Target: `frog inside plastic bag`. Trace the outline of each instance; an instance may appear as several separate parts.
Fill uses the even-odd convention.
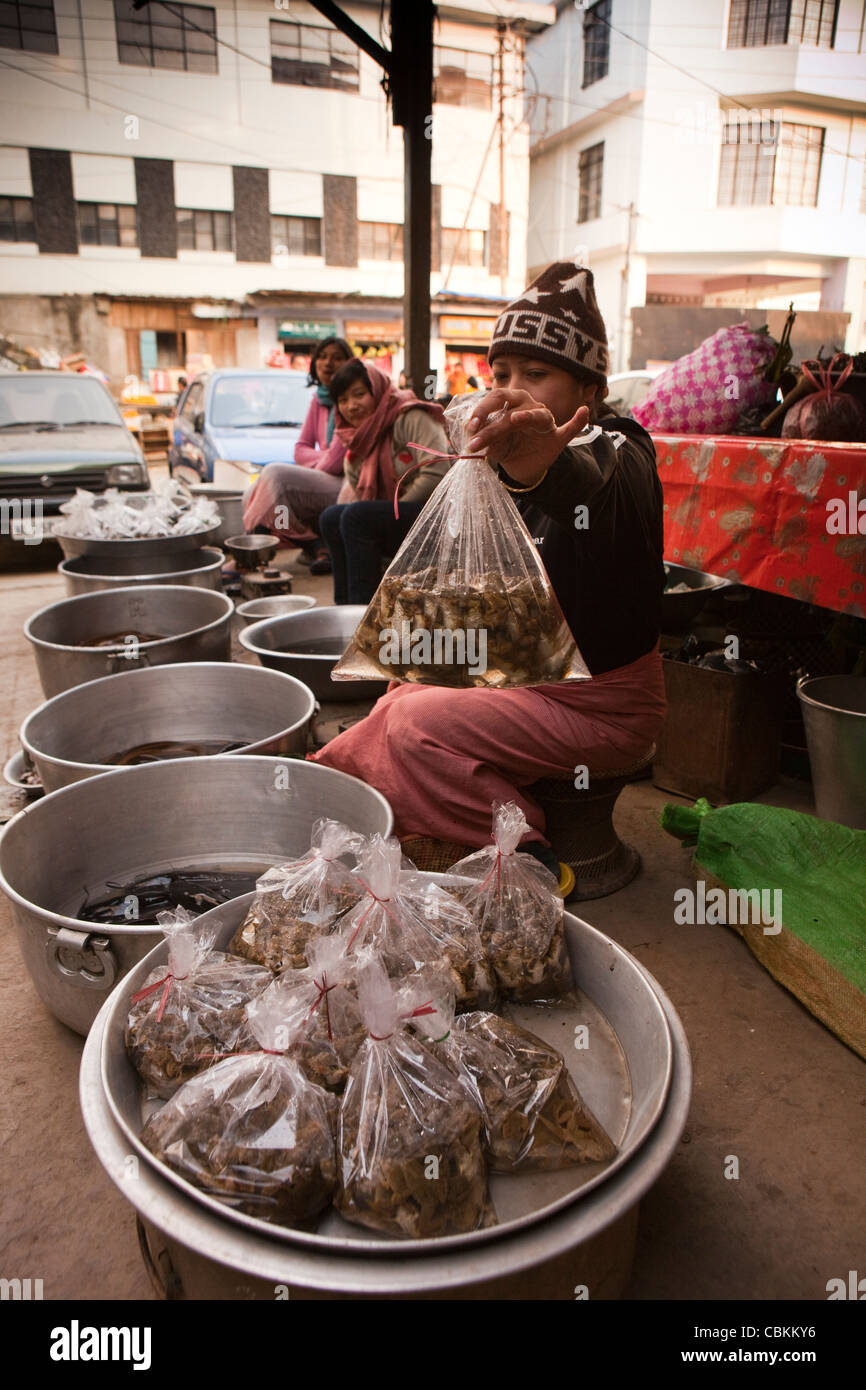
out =
[[[483,455],[467,455],[468,422],[480,399],[477,393],[456,397],[444,413],[457,460],[429,499],[386,572],[349,645],[332,672],[332,680],[382,678],[458,687],[506,688],[590,678],[530,534],[509,495]]]

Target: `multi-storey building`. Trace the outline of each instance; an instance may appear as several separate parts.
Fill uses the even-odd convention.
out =
[[[862,0],[691,0],[600,0],[592,5],[559,0],[555,25],[533,38],[528,46],[526,78],[532,109],[529,269],[576,252],[592,266],[618,369],[645,364],[654,335],[660,357],[676,356],[695,344],[665,340],[663,315],[636,306],[683,306],[679,314],[706,324],[726,311],[754,308],[838,311],[819,320],[828,349],[833,331],[844,335],[849,352],[866,346],[866,3]],[[643,326],[642,341],[631,340],[635,320]]]
[[[378,66],[303,0],[214,0],[211,4],[153,0],[137,11],[128,0],[9,0],[0,19],[0,112],[4,132],[0,161],[0,330],[24,344],[82,351],[116,380],[154,368],[195,368],[198,364],[262,365],[280,344],[303,355],[327,331],[346,336],[367,351],[391,352],[397,369],[402,324],[403,133],[392,126]],[[554,21],[554,6],[505,0],[462,0],[439,5],[435,39],[435,101],[429,126],[433,144],[433,364],[442,369],[447,353],[482,351],[500,302],[525,284],[529,137],[522,100],[525,39]],[[354,0],[343,9],[379,40],[383,6]]]

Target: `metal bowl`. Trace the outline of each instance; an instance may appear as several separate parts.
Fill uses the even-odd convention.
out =
[[[47,792],[114,769],[118,765],[106,760],[134,746],[168,740],[175,742],[213,739],[243,745],[232,752],[303,757],[307,750],[309,726],[317,704],[311,691],[289,675],[249,665],[201,662],[142,669],[110,676],[68,690],[43,704],[24,721],[19,734]]]
[[[287,616],[267,619],[254,624],[240,632],[239,641],[244,648],[257,656],[262,665],[284,671],[303,681],[321,701],[342,702],[377,698],[388,688],[385,681],[331,682],[330,674],[351,639],[366,609],[363,605],[340,605],[320,608]],[[313,644],[326,649],[317,653],[304,651],[302,644]]]
[[[291,594],[293,595],[278,595],[248,600],[235,606],[235,614],[244,627],[268,618],[288,616],[297,612],[306,611],[317,606],[317,599],[308,596]]]
[[[227,489],[211,483],[188,486],[188,491],[195,497],[205,497],[217,504],[221,517],[221,523],[214,539],[216,544],[243,531],[243,505],[244,491],[240,489]]]
[[[175,535],[142,539],[117,539],[111,540],[66,536],[53,533],[52,538],[59,543],[66,559],[87,555],[98,557],[126,557],[134,560],[140,569],[140,560],[156,555],[175,554],[191,550],[197,550],[214,543],[220,531],[220,526],[213,526],[182,535]]]
[[[42,689],[49,698],[77,685],[105,676],[144,667],[182,662],[229,660],[233,601],[221,593],[189,586],[139,585],[81,595],[62,600],[37,611],[25,624],[24,633],[33,646]],[[78,642],[126,632],[159,633],[158,640],[130,642],[109,647],[79,647]]]
[[[28,770],[34,771],[30,760],[24,751],[20,750],[8,759],[3,770],[4,779],[8,784],[32,799],[43,795],[45,791],[44,786],[23,780],[23,774]]]
[[[0,888],[10,900],[22,955],[35,987],[50,1012],[78,1033],[86,1033],[112,986],[163,937],[159,927],[137,924],[123,927],[98,925],[76,916],[86,896],[96,902],[109,882],[126,883],[137,877],[179,868],[263,872],[268,866],[308,852],[313,824],[322,816],[337,819],[363,834],[390,835],[394,819],[386,799],[354,777],[310,762],[232,755],[221,757],[175,760],[116,770],[75,783],[33,803],[10,821],[0,837]]]
[[[225,556],[221,550],[213,548],[204,549],[172,555],[159,555],[135,560],[112,557],[82,556],[62,561],[58,566],[58,571],[64,578],[67,596],[72,597],[86,593],[135,585],[171,584],[221,590],[221,570],[225,562]],[[137,572],[138,567],[143,567],[144,573]]]
[[[240,534],[224,538],[223,545],[230,557],[236,561],[238,568],[241,572],[248,571],[270,563],[279,548],[279,543],[276,537],[257,534]]]
[[[634,1251],[639,1201],[669,1164],[684,1128],[691,1096],[691,1066],[686,1038],[674,1009],[651,975],[602,933],[566,913],[566,933],[584,993],[599,1006],[622,1039],[637,1097],[647,1085],[658,1092],[659,1059],[646,1048],[646,1015],[631,1012],[635,997],[661,1013],[670,1041],[670,1083],[641,1144],[617,1170],[611,1169],[593,1189],[588,1184],[554,1213],[457,1238],[420,1242],[370,1241],[369,1234],[352,1227],[353,1240],[269,1229],[261,1232],[230,1219],[225,1207],[213,1212],[151,1159],[131,1155],[129,1133],[123,1126],[125,1058],[111,1029],[116,1000],[107,1001],[84,1048],[80,1078],[81,1105],[89,1137],[105,1170],[138,1212],[141,1249],[155,1287],[162,1297],[223,1299],[326,1298],[575,1299],[582,1284],[591,1299],[619,1297],[627,1287]],[[516,1188],[552,1174],[503,1179]],[[580,1066],[559,1042],[575,1073]],[[627,978],[618,967],[627,962]],[[128,1181],[132,1164],[136,1181]]]
[[[699,614],[711,593],[729,586],[729,581],[723,578],[673,563],[665,562],[665,591],[662,596],[661,607],[662,627],[664,631],[677,631],[687,626]],[[671,593],[667,590],[680,584],[688,584],[689,592]]]

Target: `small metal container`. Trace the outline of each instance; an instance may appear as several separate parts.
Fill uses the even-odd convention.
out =
[[[265,666],[284,671],[303,681],[321,701],[338,702],[374,699],[385,692],[388,683],[384,681],[331,681],[330,673],[351,640],[366,609],[363,605],[341,605],[320,608],[287,616],[267,619],[252,625],[239,634],[239,642]],[[310,645],[319,648],[317,652],[309,651]]]
[[[73,597],[80,594],[135,585],[169,584],[221,590],[221,571],[226,558],[220,549],[207,547],[199,550],[166,555],[158,555],[134,560],[112,557],[83,556],[62,561],[58,566],[58,571],[64,578],[68,597]],[[136,573],[137,568],[143,569],[143,573]]]
[[[49,698],[79,684],[124,671],[179,662],[228,660],[230,655],[231,623],[234,605],[229,597],[217,592],[185,586],[139,585],[88,594],[62,600],[37,611],[25,624],[24,633],[33,646],[42,689]],[[110,647],[81,647],[77,643],[123,632],[160,633],[158,640],[121,643]]]
[[[665,562],[666,586],[661,602],[662,630],[676,632],[686,627],[700,613],[711,593],[728,586],[729,580],[673,563]],[[671,593],[667,590],[682,584],[688,585],[689,592]]]
[[[303,757],[307,750],[309,726],[316,708],[312,691],[290,676],[250,665],[200,662],[137,670],[100,679],[69,690],[43,704],[25,720],[20,732],[21,744],[31,759],[47,792],[114,769],[105,759],[134,746],[162,741],[220,740],[243,745],[232,752]]]
[[[390,835],[394,821],[386,798],[354,777],[313,763],[256,756],[231,756],[176,760],[114,770],[73,784],[33,803],[10,821],[0,837],[0,889],[9,897],[24,963],[43,1002],[58,1019],[79,1033],[86,1033],[111,988],[163,936],[158,926],[107,927],[76,917],[85,897],[96,902],[109,884],[177,868],[262,872],[270,865],[308,852],[313,824],[322,816],[337,819],[363,834]]]
[[[866,829],[866,676],[832,675],[800,679],[797,688],[806,734],[817,813],[818,817],[857,829]]]
[[[236,606],[235,612],[241,626],[245,627],[269,618],[288,616],[298,612],[306,611],[317,606],[316,599],[308,596],[291,594],[292,595],[278,595],[248,600]]]
[[[188,491],[195,497],[205,497],[217,504],[222,520],[213,542],[218,545],[224,540],[243,531],[243,505],[244,491],[224,488],[212,483],[188,486]]]

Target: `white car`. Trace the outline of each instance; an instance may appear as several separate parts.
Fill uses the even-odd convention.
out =
[[[617,415],[630,416],[632,408],[644,399],[653,381],[660,373],[660,368],[651,369],[646,368],[637,370],[614,374],[608,378],[608,392],[604,403]]]

